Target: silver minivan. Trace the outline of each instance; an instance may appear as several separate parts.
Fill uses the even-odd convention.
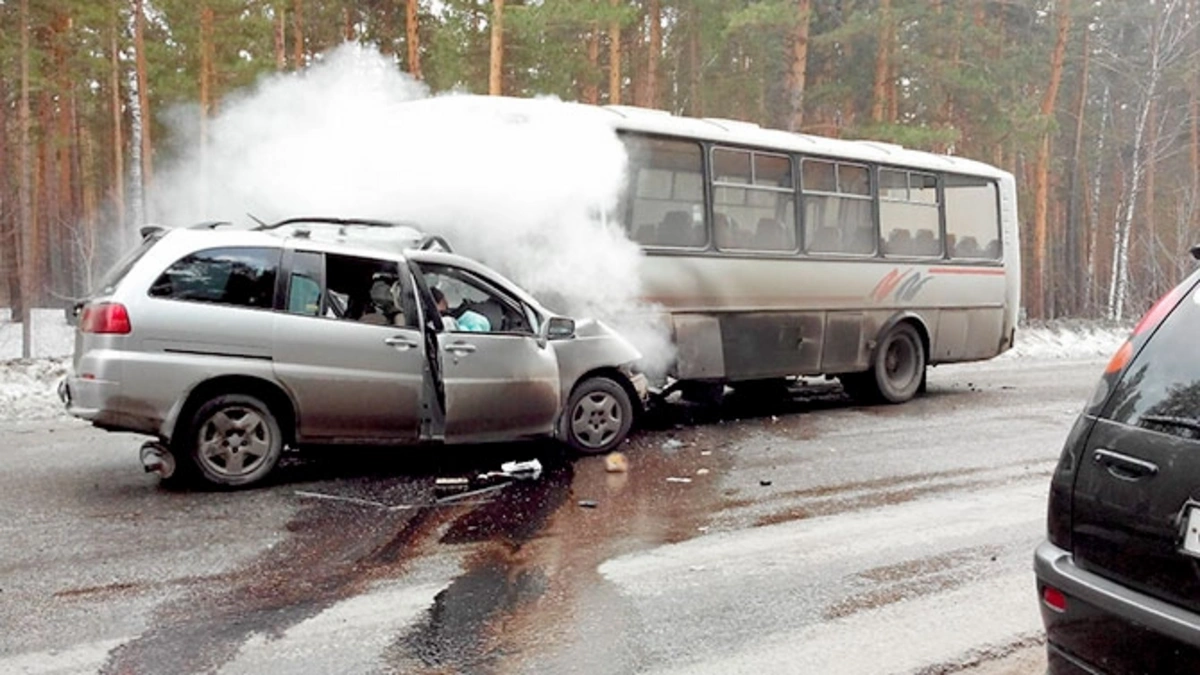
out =
[[[427,246],[441,239],[373,221],[305,217],[245,230],[212,223],[172,230],[146,228],[141,245],[114,268],[80,309],[72,369],[59,390],[70,413],[104,429],[153,435],[142,451],[143,464],[172,481],[199,479],[218,486],[244,486],[260,480],[276,466],[284,447],[338,444],[474,443],[552,436],[585,453],[606,453],[621,444],[646,398],[646,378],[634,368],[640,354],[626,340],[599,322],[555,316],[520,288],[477,261]]]

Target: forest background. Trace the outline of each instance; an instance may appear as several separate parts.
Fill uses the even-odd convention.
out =
[[[867,138],[987,161],[1017,176],[1022,237],[1024,310],[1028,318],[1091,317],[1121,320],[1137,314],[1194,268],[1187,249],[1200,240],[1200,0],[0,0],[0,302],[18,319],[25,308],[63,305],[84,293],[150,214],[157,159],[174,151],[168,116],[193,115],[204,144],[206,125],[227,98],[268,72],[300,70],[346,40],[370,44],[435,93],[449,90],[661,108],[682,115],[739,119],[791,131],[852,139]]]

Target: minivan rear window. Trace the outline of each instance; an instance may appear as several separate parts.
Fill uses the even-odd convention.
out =
[[[163,272],[150,288],[149,295],[156,297],[268,309],[274,306],[275,286],[281,254],[281,249],[261,247],[231,247],[207,249],[188,255],[174,263]]]

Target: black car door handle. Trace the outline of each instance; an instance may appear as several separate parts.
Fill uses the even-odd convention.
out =
[[[1093,452],[1093,460],[1105,468],[1112,475],[1120,480],[1134,481],[1153,476],[1157,474],[1159,468],[1156,464],[1105,449],[1098,449]]]

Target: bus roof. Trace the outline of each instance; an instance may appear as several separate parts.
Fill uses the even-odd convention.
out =
[[[868,140],[845,140],[766,128],[754,123],[728,119],[683,117],[661,110],[622,105],[596,106],[548,98],[530,99],[496,96],[450,94],[411,102],[420,105],[467,104],[474,110],[487,110],[516,115],[544,110],[549,106],[561,106],[560,110],[570,110],[571,114],[596,121],[618,130],[673,136],[773,150],[923,169],[964,173],[997,178],[1012,177],[1008,172],[985,163],[960,157],[908,149],[892,143]]]

